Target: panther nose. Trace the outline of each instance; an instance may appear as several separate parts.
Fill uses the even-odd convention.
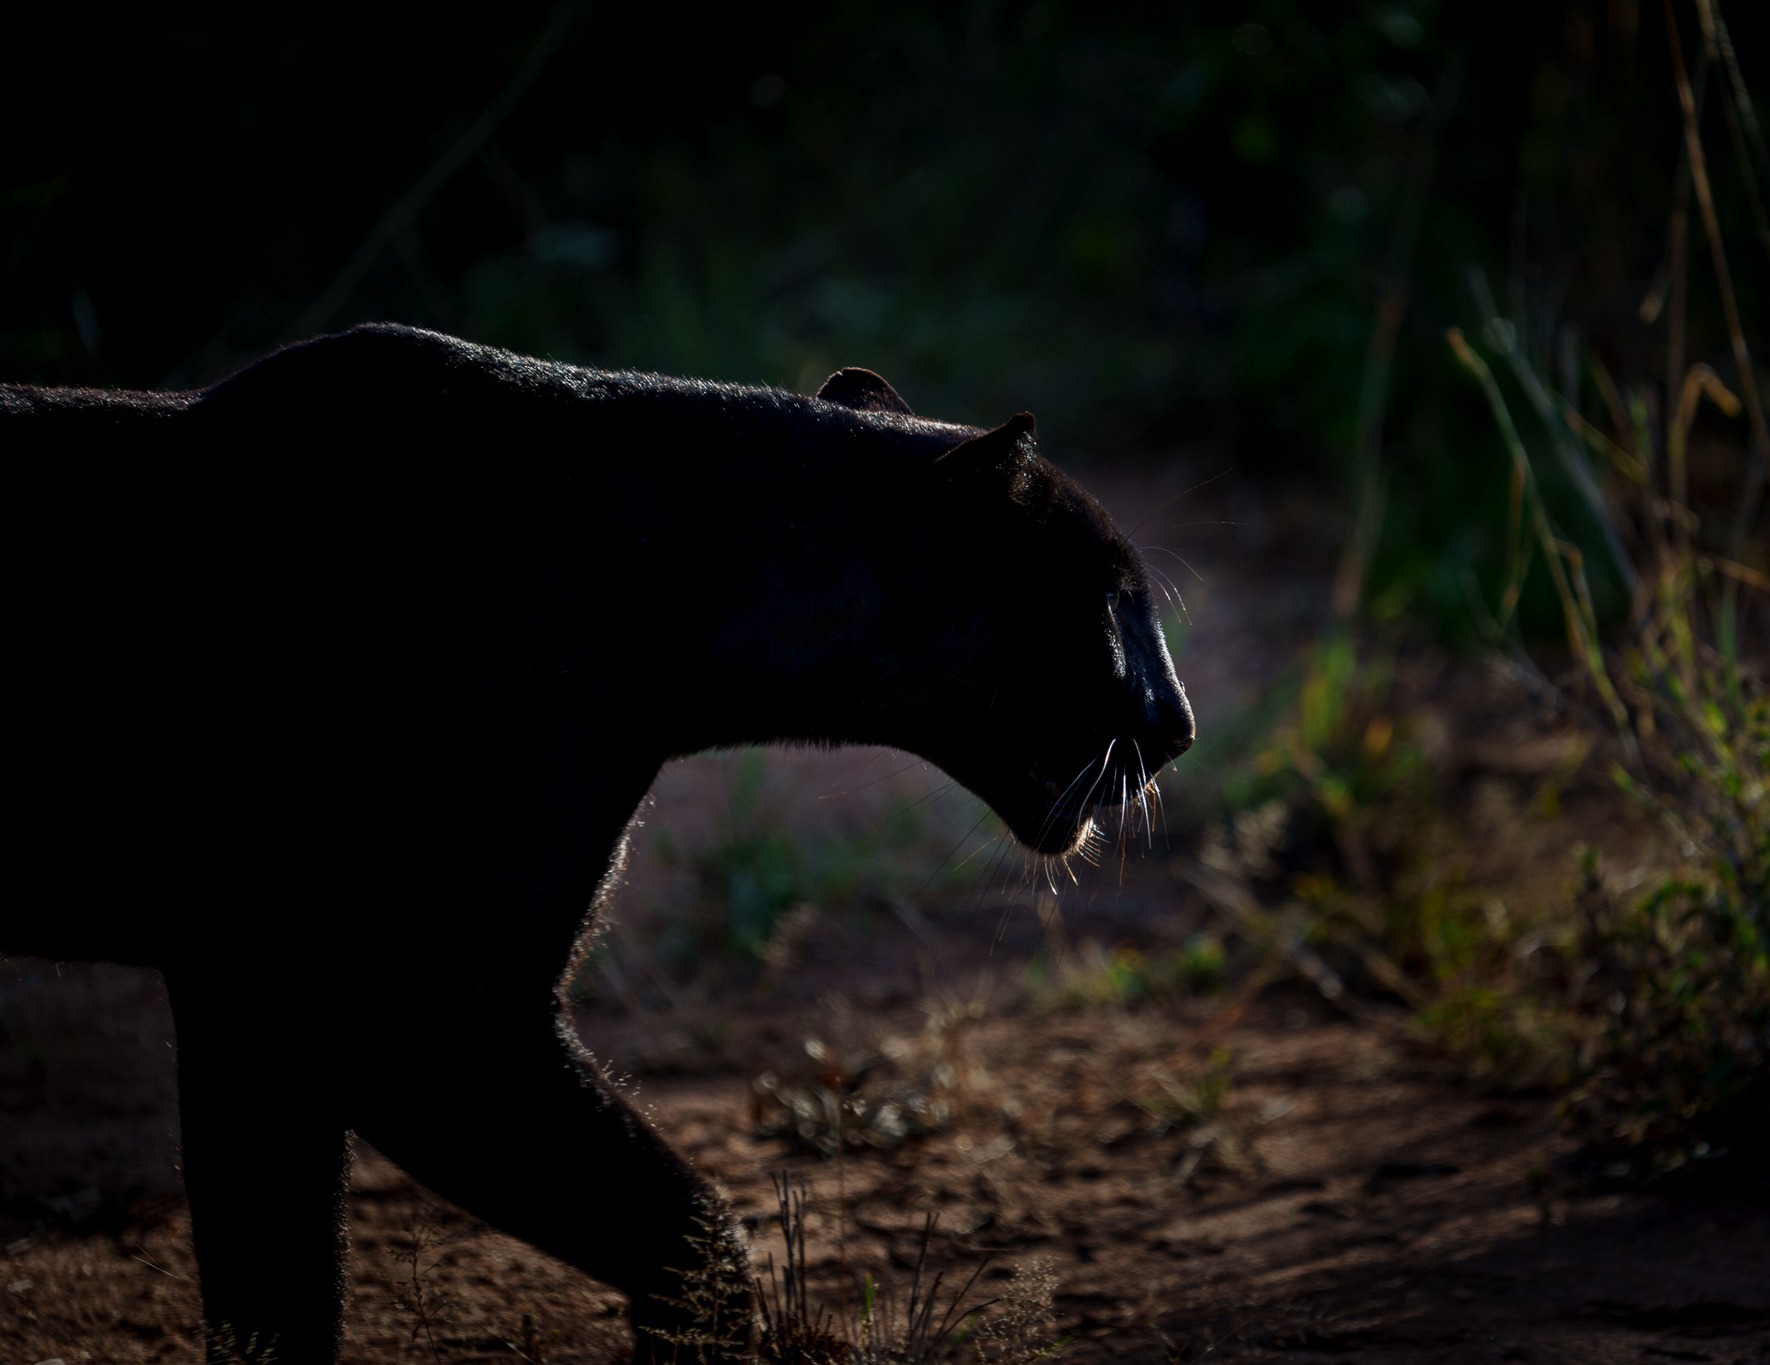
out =
[[[1185,753],[1193,744],[1196,734],[1194,717],[1182,683],[1176,683],[1171,687],[1157,688],[1148,706],[1151,746],[1163,765]]]

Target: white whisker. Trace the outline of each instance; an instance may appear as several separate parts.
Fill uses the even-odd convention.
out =
[[[1174,503],[1205,487],[1230,473],[1232,465],[1207,478],[1171,496],[1144,515],[1130,530],[1130,534],[1133,538],[1147,522],[1149,518],[1166,509]]]
[[[1167,554],[1176,560],[1202,584],[1206,582],[1202,574],[1186,559],[1172,550],[1162,546],[1147,546],[1143,548],[1144,552],[1151,552]]]

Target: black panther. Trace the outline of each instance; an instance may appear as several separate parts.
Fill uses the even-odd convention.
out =
[[[666,759],[712,747],[770,741],[889,744],[927,757],[984,799],[1031,850],[1061,856],[1086,841],[1101,809],[1132,800],[1194,737],[1140,558],[1090,496],[1038,455],[1028,414],[986,432],[917,418],[878,375],[841,370],[814,396],[541,362],[401,326],[374,325],[290,347],[203,391],[161,394],[0,386],[0,441],[9,455],[15,892],[0,923],[0,951],[146,964],[163,970],[176,1022],[183,1153],[212,1359],[332,1361],[340,1339],[350,1132],[358,1132],[438,1193],[628,1294],[641,1358],[675,1359],[683,1342],[742,1340],[748,1308],[741,1242],[715,1193],[609,1085],[560,1022],[558,982],[621,864],[628,821]]]

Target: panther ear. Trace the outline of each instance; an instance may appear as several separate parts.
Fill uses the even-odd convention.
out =
[[[1036,438],[1036,422],[1032,413],[1022,412],[998,427],[950,449],[935,460],[936,466],[946,473],[955,475],[971,471],[1008,470],[1031,455]]]
[[[859,367],[845,367],[830,375],[816,394],[817,398],[859,411],[894,413],[907,416],[913,414],[911,409],[886,380],[873,371]]]

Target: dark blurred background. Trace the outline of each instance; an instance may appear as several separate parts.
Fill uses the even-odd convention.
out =
[[[0,207],[0,377],[48,384],[199,386],[279,344],[367,319],[394,319],[570,361],[810,388],[844,362],[882,370],[924,413],[981,423],[1030,407],[1055,450],[1155,461],[1184,444],[1220,447],[1231,485],[1302,481],[1319,489],[1324,544],[1342,535],[1371,462],[1381,459],[1389,492],[1364,594],[1455,632],[1463,602],[1503,533],[1508,474],[1485,405],[1444,344],[1446,326],[1479,324],[1481,280],[1549,370],[1558,353],[1592,355],[1631,380],[1664,374],[1664,332],[1638,315],[1662,270],[1683,138],[1667,41],[1670,13],[1699,84],[1721,219],[1749,266],[1734,281],[1750,341],[1763,343],[1763,239],[1729,155],[1727,82],[1704,52],[1695,5],[1608,0],[1183,3],[862,3],[685,8],[584,2],[556,8],[454,4],[263,12],[194,20],[157,5],[9,20],[3,62],[8,142]],[[1734,2],[1724,12],[1748,84],[1764,78],[1766,7]],[[1691,290],[1691,357],[1733,368],[1711,290]],[[1708,272],[1698,229],[1691,277]]]

